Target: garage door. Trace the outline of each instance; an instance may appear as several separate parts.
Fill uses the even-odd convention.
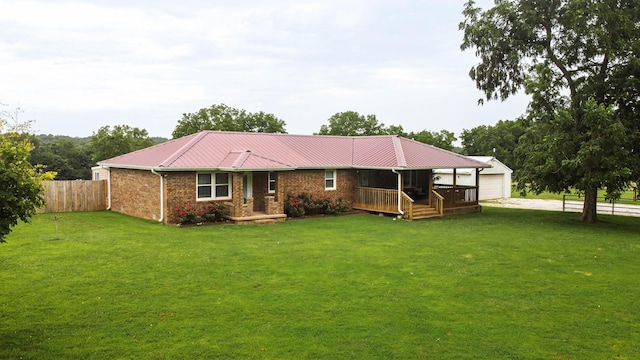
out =
[[[479,199],[482,200],[499,199],[503,197],[504,177],[502,174],[481,174],[479,181]]]

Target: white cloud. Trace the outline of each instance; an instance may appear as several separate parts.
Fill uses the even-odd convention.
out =
[[[69,123],[62,130],[74,135],[87,135],[102,125],[132,121],[131,126],[145,126],[152,135],[168,136],[180,115],[220,102],[252,111],[270,111],[286,121],[290,132],[313,133],[334,112],[349,110],[377,114],[381,121],[417,130],[433,125],[435,131],[451,125],[452,132],[479,122],[469,117],[488,112],[475,106],[479,95],[467,75],[468,69],[475,61],[472,54],[459,52],[461,35],[457,29],[463,2],[444,0],[355,1],[319,0],[302,2],[290,0],[229,2],[197,0],[172,1],[168,0],[4,1],[0,2],[0,99],[9,104],[19,104],[35,117],[39,128],[54,133],[61,122]],[[482,122],[496,122],[502,115],[486,115]],[[434,121],[446,117],[446,122]]]

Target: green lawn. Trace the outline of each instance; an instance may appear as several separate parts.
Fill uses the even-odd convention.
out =
[[[511,193],[511,198],[530,198],[535,199],[558,200],[563,200],[564,193],[556,194],[558,193],[544,192],[540,193],[542,194],[527,193],[526,196],[522,196],[521,193],[512,186]],[[615,202],[620,203],[637,205],[640,205],[640,200],[636,200],[637,194],[632,190],[626,190],[621,194],[621,198]],[[598,202],[605,202],[604,197],[605,199],[606,191],[604,190],[598,190]],[[576,200],[577,191],[572,191],[567,198],[569,200]]]
[[[493,208],[485,208],[483,213],[435,220],[408,222],[368,214],[294,220],[274,225],[220,225],[185,228],[163,225],[108,212],[59,214],[59,239],[55,233],[54,214],[37,215],[32,225],[19,225],[0,248],[1,283],[0,302],[0,359],[393,359],[639,359],[640,351],[640,218],[600,216],[603,222],[595,225],[579,223],[577,214]]]

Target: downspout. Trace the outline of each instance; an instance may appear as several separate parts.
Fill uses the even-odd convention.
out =
[[[402,177],[401,173],[397,172],[396,170],[392,168],[392,172],[398,175],[398,197],[397,201],[398,205],[398,212],[402,215],[404,215],[404,210],[403,212],[401,208],[402,190]]]
[[[163,222],[164,218],[164,178],[162,174],[156,172],[155,169],[151,168],[151,172],[156,175],[160,176],[160,217],[157,222]]]
[[[108,172],[107,186],[108,198],[108,202],[107,209],[105,210],[111,210],[111,172],[109,167],[105,167],[104,165],[101,165],[101,168],[110,170]]]

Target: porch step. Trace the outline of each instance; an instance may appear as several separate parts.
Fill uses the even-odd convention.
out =
[[[257,224],[275,224],[276,222],[276,220],[274,219],[257,219],[259,220],[254,220],[254,223]]]
[[[440,215],[435,208],[429,206],[423,205],[414,205],[413,210],[413,219],[415,220],[431,218],[440,217]]]

